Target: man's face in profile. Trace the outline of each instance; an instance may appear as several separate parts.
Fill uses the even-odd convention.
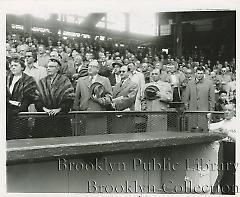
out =
[[[232,105],[228,104],[230,105],[225,105],[224,113],[224,117],[226,120],[230,120],[234,117],[235,113],[235,110],[234,105]]]

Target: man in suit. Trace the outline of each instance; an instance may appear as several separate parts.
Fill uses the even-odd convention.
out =
[[[82,57],[80,54],[78,54],[74,56],[74,65],[76,72],[77,73],[73,75],[74,79],[78,79],[79,78],[79,74],[82,69],[87,69],[86,65],[84,65]]]
[[[113,89],[113,100],[112,107],[116,110],[120,111],[125,110],[134,110],[134,106],[136,97],[138,90],[138,85],[129,78],[130,72],[127,66],[125,65],[120,68],[120,73],[121,81],[114,86]],[[121,116],[112,116],[111,122],[109,126],[111,133],[122,133],[133,132],[135,131],[136,123],[136,117],[127,115],[123,115]]]
[[[151,77],[153,81],[145,85],[144,91],[145,93],[146,88],[153,85],[154,86],[156,86],[159,90],[160,91],[156,92],[156,99],[150,100],[147,99],[145,95],[144,94],[144,99],[146,99],[146,109],[144,110],[151,111],[159,111],[166,110],[168,107],[168,102],[172,101],[173,97],[173,92],[171,87],[169,83],[161,81],[160,78],[160,70],[158,69],[154,69],[151,73]]]
[[[112,86],[113,86],[120,82],[121,81],[120,70],[120,69],[122,65],[123,64],[119,62],[116,62],[112,63],[113,70],[110,76],[108,77]]]
[[[78,111],[106,111],[108,106],[111,104],[112,98],[112,88],[109,79],[98,74],[99,70],[99,64],[97,60],[92,60],[88,66],[88,76],[80,77],[77,82],[76,90],[76,94],[73,106],[74,109]],[[87,135],[103,134],[107,133],[107,115],[99,114],[89,114],[84,117],[77,116],[75,121],[80,123],[78,134],[82,134],[83,132]],[[104,90],[104,94],[99,97],[91,91],[91,87],[93,83],[98,83],[102,85]]]
[[[161,79],[163,81],[170,83],[173,90],[173,101],[176,102],[180,102],[182,98],[181,99],[180,88],[181,87],[183,82],[185,79],[185,78],[184,74],[180,71],[178,70],[178,66],[177,62],[174,62],[174,63],[167,65],[167,73],[162,74]]]
[[[99,75],[106,77],[110,78],[108,77],[111,75],[112,71],[111,69],[107,64],[105,55],[104,54],[102,55],[101,56],[99,60],[99,67],[100,65]]]
[[[83,111],[87,110],[88,111],[105,111],[106,109],[105,107],[110,104],[111,104],[112,94],[112,90],[110,82],[108,78],[101,76],[98,74],[99,70],[99,65],[97,60],[94,60],[89,63],[88,68],[88,76],[82,77],[78,79],[76,89],[76,94],[74,104],[73,106],[75,110],[79,110]],[[94,95],[91,95],[90,89],[91,85],[95,82],[98,82],[104,86],[105,92],[104,96],[102,98],[98,98]]]
[[[204,76],[204,67],[197,67],[197,69],[195,75],[188,83],[183,99],[186,109],[191,111],[213,111],[214,109],[215,102],[215,98],[213,82],[208,79]]]
[[[138,71],[137,72],[137,67],[135,63],[132,62],[128,64],[128,68],[130,69],[130,79],[138,84],[138,91],[135,102],[135,111],[141,111],[141,101],[143,89],[145,85],[145,81],[143,73],[142,73]]]
[[[204,75],[205,68],[203,67],[197,67],[196,70],[195,76],[189,81],[183,96],[183,101],[185,105],[186,110],[193,111],[212,111],[214,110],[215,102],[215,94],[214,89],[213,82],[206,78]],[[203,115],[197,114],[192,114],[192,115],[188,117],[188,122],[188,126],[187,130],[191,130],[192,129],[200,126],[202,129],[207,130],[206,126],[207,124],[207,119],[206,115],[202,114]]]
[[[120,111],[128,109],[133,110],[134,110],[134,105],[136,97],[138,91],[138,87],[137,83],[133,82],[129,77],[130,73],[127,66],[122,66],[120,69],[120,73],[121,81],[114,86],[113,89],[113,106],[116,110]]]
[[[152,70],[151,75],[152,82],[146,84],[144,90],[144,95],[142,103],[143,110],[150,111],[165,111],[169,108],[168,103],[168,102],[172,101],[173,97],[173,92],[170,84],[166,82],[161,81],[160,78],[160,71],[159,69],[156,69]],[[167,130],[167,114],[162,113],[164,114],[152,115],[148,115],[147,127],[147,131],[150,132],[155,132],[153,131],[159,132],[160,127],[163,130]],[[157,91],[155,93],[155,98],[148,98],[146,92],[146,90],[151,86],[155,86]]]

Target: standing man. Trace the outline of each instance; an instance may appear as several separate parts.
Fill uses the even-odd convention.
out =
[[[216,132],[223,133],[227,134],[227,137],[223,139],[223,140],[219,142],[214,142],[218,144],[216,144],[216,149],[219,149],[220,146],[222,146],[222,160],[221,164],[225,166],[229,164],[235,164],[236,162],[235,153],[236,155],[236,127],[238,123],[236,116],[236,108],[234,104],[227,104],[226,106],[225,104],[224,115],[224,120],[220,121],[221,122],[213,123],[209,124],[209,128],[210,132]],[[221,178],[220,183],[219,181],[222,194],[234,195],[236,190],[235,183],[236,170],[234,166],[235,165],[230,165],[227,167],[222,169],[219,173],[217,179]],[[228,188],[225,187],[228,186]]]
[[[76,94],[73,106],[74,109],[78,111],[106,111],[108,106],[111,105],[112,97],[112,88],[109,79],[98,74],[100,68],[97,60],[92,60],[88,66],[88,76],[80,77],[77,82],[76,89]],[[90,135],[103,134],[107,133],[107,115],[99,114],[89,114],[83,117],[77,117],[77,122],[79,121],[82,126],[78,132],[82,133],[84,131],[86,135]],[[101,87],[95,89],[103,89],[103,92],[101,94],[97,95],[92,87]]]
[[[173,98],[173,92],[171,87],[169,83],[161,81],[160,78],[160,71],[159,69],[155,69],[151,72],[151,76],[152,82],[146,84],[144,90],[144,95],[142,103],[143,110],[150,111],[166,111],[168,108],[168,102],[171,102]],[[163,130],[167,130],[167,114],[161,114],[157,115],[148,115],[147,127],[147,131],[156,131],[158,132],[160,127]]]
[[[204,68],[202,67],[197,67],[195,77],[189,81],[189,82],[186,88],[185,94],[183,100],[185,104],[186,109],[194,111],[210,111],[214,110],[215,101],[215,97],[214,88],[212,81],[209,80],[204,77]]]
[[[146,110],[149,111],[160,111],[167,110],[168,106],[168,104],[167,103],[172,101],[173,97],[173,92],[171,87],[169,83],[161,81],[160,78],[160,70],[158,69],[154,69],[151,73],[152,82],[146,84],[144,89],[144,93],[145,93],[143,98],[146,99]],[[156,93],[156,98],[151,100],[147,98],[146,92],[149,90],[147,88],[150,86],[156,86],[158,90]]]
[[[120,68],[120,73],[121,81],[114,86],[113,89],[113,106],[116,110],[120,111],[128,109],[133,111],[136,97],[138,90],[138,86],[136,82],[131,81],[129,77],[130,73],[127,66],[126,67],[125,65]]]
[[[113,89],[113,98],[112,105],[113,109],[114,109],[118,111],[126,110],[128,111],[129,110],[133,111],[138,90],[138,85],[129,78],[130,72],[127,66],[125,65],[120,68],[120,73],[121,81],[114,86]],[[136,123],[136,117],[127,115],[123,115],[119,117],[115,116],[111,117],[110,126],[111,133],[120,133],[133,132],[135,131]]]
[[[197,67],[196,70],[195,77],[191,80],[189,82],[186,88],[186,90],[184,94],[183,101],[187,110],[194,111],[212,111],[214,110],[215,100],[215,95],[213,83],[208,79],[204,77],[204,68],[202,67]],[[188,121],[188,126],[187,130],[198,129],[202,130],[207,130],[206,126],[207,124],[207,119],[205,114],[198,114],[194,113],[196,114],[191,114],[191,116],[185,121]]]
[[[88,68],[88,76],[82,77],[78,79],[77,84],[76,91],[76,95],[74,103],[74,108],[75,110],[86,111],[84,110],[91,111],[106,111],[105,106],[111,104],[112,94],[112,90],[110,82],[108,78],[101,76],[98,74],[99,70],[99,65],[97,60],[93,60],[89,63]],[[97,98],[91,95],[90,89],[91,85],[96,82],[98,82],[103,85],[103,86],[105,90],[105,95],[101,98]]]
[[[142,93],[143,95],[143,90],[145,85],[145,81],[143,73],[142,73],[138,71],[137,70],[137,65],[136,67],[135,63],[132,62],[128,64],[128,67],[130,71],[130,79],[134,82],[138,84],[138,90],[135,103],[135,111],[141,111],[141,100],[143,96]]]

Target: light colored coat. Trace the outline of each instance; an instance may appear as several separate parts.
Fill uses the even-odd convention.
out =
[[[147,109],[145,110],[150,111],[162,111],[167,109],[168,107],[168,102],[171,102],[173,98],[173,92],[171,87],[169,83],[159,80],[158,82],[151,82],[146,84],[144,90],[145,92],[145,90],[148,86],[153,85],[157,86],[160,92],[161,96],[161,97],[154,100],[146,100],[146,105]]]
[[[95,82],[98,82],[102,84],[105,89],[105,95],[103,100],[103,104],[101,105],[95,102],[91,99],[90,86],[91,88],[92,83],[89,76],[81,77],[78,79],[76,89],[76,94],[73,107],[76,110],[80,110],[80,111],[84,110],[91,111],[104,111],[106,110],[104,106],[111,104],[112,96],[112,88],[109,79],[105,77],[98,75],[97,76]]]
[[[190,80],[186,88],[186,90],[183,96],[183,102],[185,103],[186,109],[193,111],[210,111],[214,110],[215,100],[215,96],[213,82],[205,78],[198,82],[197,83],[195,78],[192,79],[192,80]]]
[[[141,109],[141,99],[143,95],[142,96],[143,89],[145,85],[145,79],[143,73],[136,71],[135,70],[132,74],[131,76],[130,74],[130,79],[134,82],[138,84],[138,91],[135,102],[135,111],[140,111]]]

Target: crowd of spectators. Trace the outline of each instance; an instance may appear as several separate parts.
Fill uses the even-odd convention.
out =
[[[158,51],[153,47],[139,47],[137,43],[129,43],[124,45],[111,41],[105,41],[86,39],[75,40],[71,39],[60,39],[57,41],[52,41],[50,37],[26,37],[16,34],[7,35],[6,52],[6,60],[7,76],[13,74],[12,64],[17,58],[23,65],[24,74],[33,77],[39,89],[39,81],[52,73],[51,68],[57,65],[48,63],[54,61],[59,67],[59,73],[66,76],[71,83],[75,93],[78,91],[78,95],[82,97],[79,83],[83,83],[80,78],[88,76],[96,71],[90,67],[98,67],[96,73],[103,77],[107,78],[112,88],[109,92],[109,99],[107,99],[105,110],[123,110],[127,109],[134,110],[156,110],[156,107],[147,107],[149,100],[154,100],[158,99],[165,110],[169,107],[168,102],[181,102],[185,104],[185,109],[190,110],[223,111],[226,104],[232,103],[236,104],[236,64],[234,56],[231,60],[211,62],[210,57],[198,56],[197,55],[186,57],[175,57],[162,51]],[[129,86],[127,91],[122,95],[118,96],[119,91],[121,91],[123,82],[129,79],[135,84],[128,82]],[[74,106],[68,102],[69,110],[74,110]],[[81,102],[75,109],[79,110],[89,110],[87,109],[81,109]],[[126,108],[122,108],[127,99],[132,102],[126,104]],[[29,106],[28,111],[35,110],[33,106]],[[96,101],[102,105],[101,101],[96,99],[92,101]],[[52,115],[57,113],[46,110]],[[152,86],[156,85],[156,89],[147,86]],[[157,107],[158,111],[163,108]],[[9,88],[12,83],[11,78]],[[118,86],[118,90],[116,90],[115,86]],[[115,94],[115,98],[111,96]],[[79,97],[75,99],[81,100]],[[121,101],[119,106],[119,99]],[[118,92],[112,92],[113,90]]]
[[[6,54],[8,60],[13,53],[18,53],[24,60],[26,57],[26,52],[31,51],[36,56],[35,59],[39,66],[46,67],[50,57],[54,56],[60,59],[62,64],[66,64],[63,72],[67,73],[71,80],[76,79],[82,65],[87,65],[89,60],[96,59],[103,65],[106,65],[112,72],[112,64],[119,61],[126,65],[131,62],[135,63],[138,70],[144,74],[146,83],[150,82],[150,72],[155,68],[159,68],[164,81],[169,80],[163,75],[166,73],[181,73],[180,81],[181,93],[186,86],[186,81],[188,81],[195,72],[197,67],[202,66],[204,67],[204,74],[211,79],[214,85],[216,94],[216,101],[218,101],[218,93],[222,90],[227,91],[228,99],[234,100],[236,75],[235,73],[236,65],[234,56],[231,60],[211,62],[211,57],[205,57],[202,55],[192,54],[192,56],[186,57],[175,57],[170,54],[163,53],[162,51],[157,51],[152,47],[139,47],[137,43],[131,42],[122,46],[118,43],[111,41],[106,41],[78,38],[80,40],[68,39],[58,39],[58,40],[48,37],[34,37],[18,34],[13,34],[11,35],[7,35]],[[109,75],[105,69],[103,75]],[[170,68],[172,64],[175,68]],[[9,69],[7,63],[7,70]]]

